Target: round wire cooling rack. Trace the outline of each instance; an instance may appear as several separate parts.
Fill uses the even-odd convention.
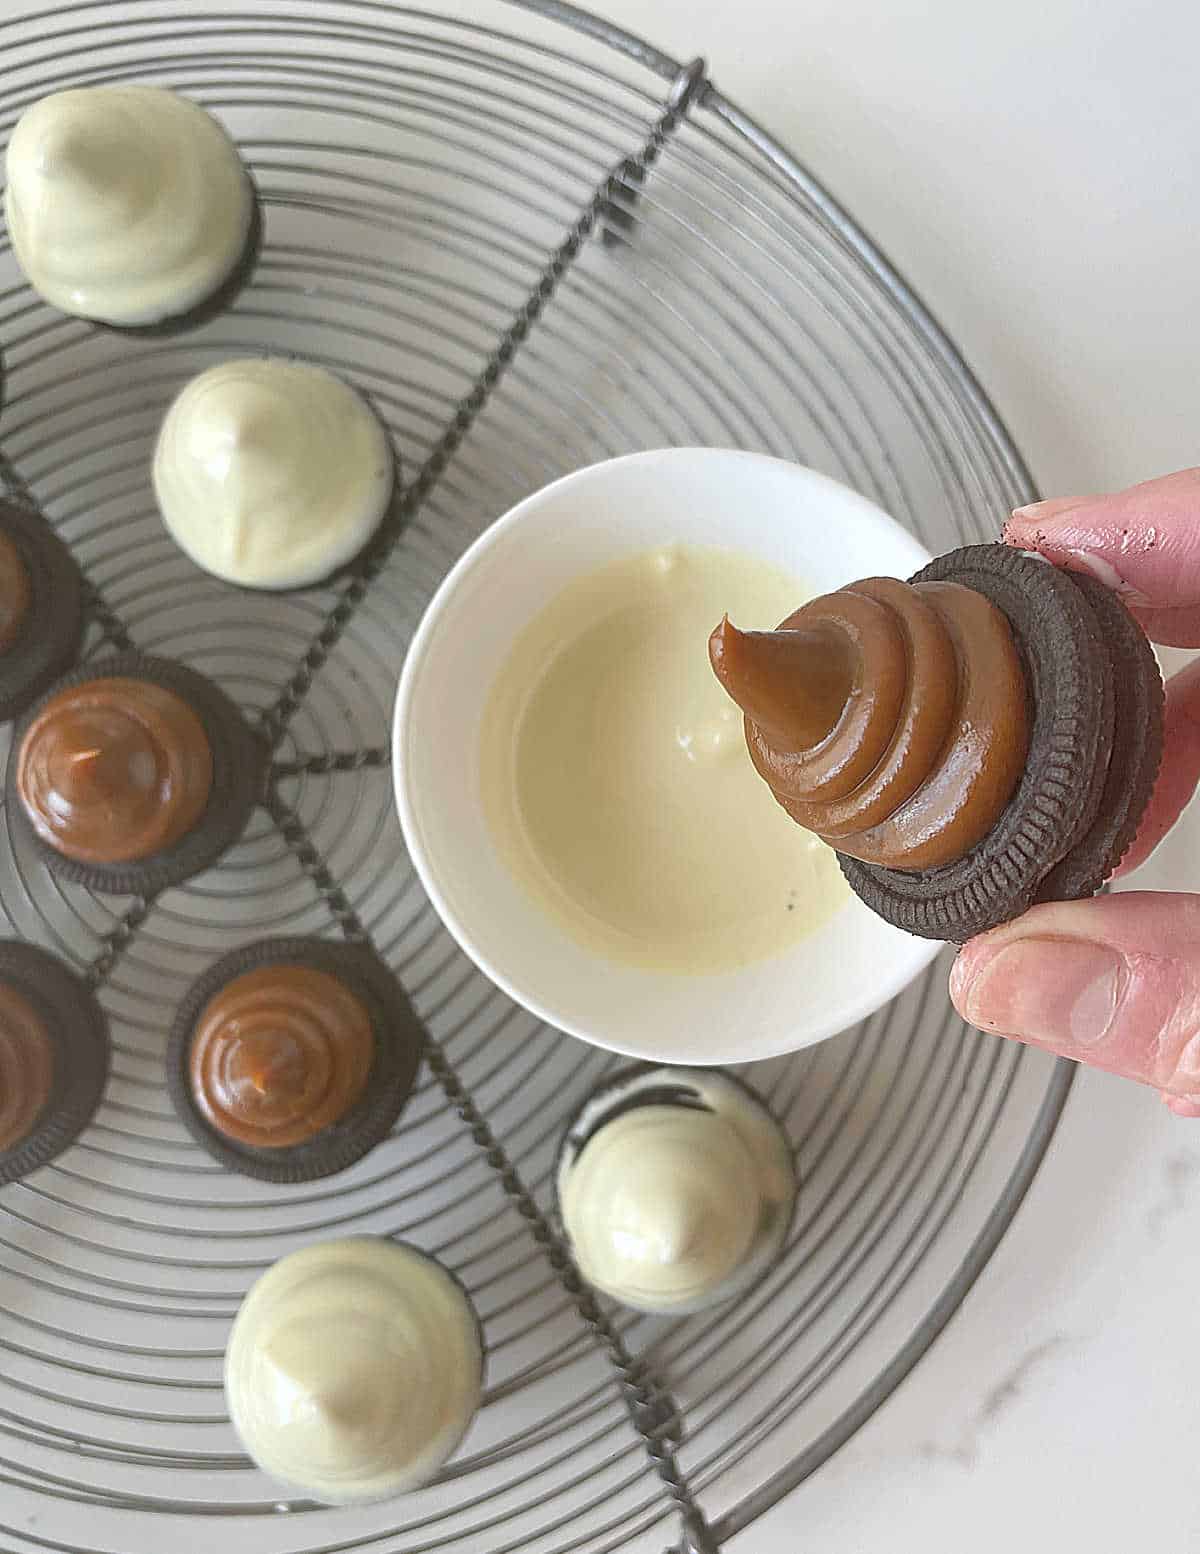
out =
[[[252,285],[223,316],[177,339],[124,338],[48,310],[23,283],[6,242],[0,249],[1,465],[11,492],[35,502],[71,545],[91,581],[90,654],[127,643],[183,658],[218,679],[275,740],[271,798],[218,868],[152,901],[103,899],[57,881],[0,826],[2,930],[42,941],[88,973],[113,1022],[114,1070],[96,1122],[59,1161],[0,1193],[0,1539],[8,1554],[222,1550],[243,1554],[719,1550],[853,1434],[928,1347],[993,1251],[1037,1169],[1069,1087],[1068,1066],[964,1029],[945,999],[943,965],[863,1027],[801,1054],[742,1070],[786,1123],[804,1180],[798,1218],[780,1266],[732,1308],[667,1322],[600,1304],[580,1282],[550,1220],[552,1158],[563,1123],[617,1061],[538,1025],[477,975],[441,930],[408,866],[392,807],[386,743],[396,676],[420,612],[447,567],[485,524],[537,486],[582,464],[640,448],[697,443],[753,448],[811,464],[868,493],[938,550],[994,534],[999,516],[1032,491],[1018,454],[952,345],[863,234],[796,162],[715,89],[704,73],[555,0],[475,0],[468,16],[369,3],[268,0],[245,6],[139,1],[12,8],[1,25],[0,135],[41,94],[75,85],[137,79],[180,89],[220,115],[237,137],[263,195],[266,244]],[[438,1255],[472,1292],[490,1354],[486,1403],[461,1453],[428,1489],[375,1507],[336,1510],[280,1497],[243,1455],[224,1410],[220,1363],[229,1323],[248,1284],[275,1258],[318,1237],[358,1232],[402,1236]],[[224,1173],[191,1143],[167,1103],[162,1055],[174,1005],[212,959],[249,938],[308,931],[371,939],[404,981],[430,1033],[424,1080],[392,1137],[344,1175],[286,1190]],[[390,427],[406,470],[389,558],[330,587],[278,597],[247,595],[198,572],[170,542],[153,508],[149,457],[161,412],[190,374],[245,352],[291,352],[339,371],[368,395]]]

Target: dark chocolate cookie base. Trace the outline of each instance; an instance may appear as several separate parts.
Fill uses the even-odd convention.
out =
[[[11,825],[28,837],[53,874],[101,893],[150,896],[204,871],[238,840],[262,794],[267,760],[266,746],[222,690],[208,678],[185,665],[133,651],[93,659],[52,685],[47,695],[93,680],[114,677],[143,678],[181,696],[197,714],[209,739],[213,761],[212,789],[206,808],[196,825],[171,847],[148,858],[120,863],[88,863],[66,857],[35,833],[19,797],[17,779],[19,753],[25,732],[37,715],[44,698],[30,708],[14,733],[7,773],[7,805]]]
[[[28,1000],[42,1020],[54,1048],[53,1082],[50,1096],[27,1136],[0,1153],[0,1186],[21,1179],[61,1154],[91,1120],[99,1103],[107,1077],[109,1062],[109,1038],[106,1018],[96,998],[81,978],[54,955],[37,946],[16,941],[0,941],[0,981],[9,984]]]
[[[43,515],[12,500],[0,499],[0,531],[10,540],[26,568],[30,583],[30,601],[27,616],[18,635],[0,656],[0,723],[18,716],[77,660],[83,631],[83,589],[81,575],[71,555]]]
[[[1036,901],[1083,899],[1096,893],[1118,865],[1133,842],[1157,778],[1163,752],[1164,688],[1153,650],[1140,627],[1110,588],[1090,577],[1072,572],[1072,581],[1083,593],[1096,616],[1109,654],[1115,697],[1115,737],[1100,806],[1092,826],[1041,882]]]
[[[347,1169],[387,1137],[409,1098],[419,1069],[425,1033],[400,983],[386,965],[367,947],[318,939],[297,937],[258,941],[226,955],[201,976],[185,996],[172,1028],[167,1051],[167,1085],[177,1113],[192,1137],[221,1164],[244,1175],[274,1183],[297,1183],[329,1176]],[[209,1001],[229,981],[245,972],[280,963],[308,966],[338,978],[366,1005],[375,1035],[375,1057],[361,1098],[342,1118],[304,1143],[272,1149],[245,1145],[213,1128],[196,1106],[189,1076],[190,1044],[196,1022]]]
[[[1030,690],[1030,745],[1026,768],[1016,792],[988,836],[962,859],[936,869],[910,872],[884,868],[839,855],[843,874],[865,903],[888,921],[916,935],[960,943],[1019,915],[1037,901],[1093,895],[1126,851],[1148,802],[1162,750],[1162,686],[1153,654],[1137,626],[1116,597],[1101,587],[1002,545],[968,547],[937,559],[910,580],[958,582],[985,594],[1009,619]]]

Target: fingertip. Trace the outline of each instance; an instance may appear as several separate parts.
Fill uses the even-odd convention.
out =
[[[1160,1099],[1173,1115],[1184,1118],[1200,1118],[1200,1096],[1175,1096],[1163,1094]]]
[[[1040,526],[1088,502],[1092,498],[1075,496],[1043,500],[1015,508],[1004,527],[1003,536],[1007,543],[1024,545],[1030,538],[1035,537]]]

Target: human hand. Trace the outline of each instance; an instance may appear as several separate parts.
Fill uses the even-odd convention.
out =
[[[963,946],[950,976],[951,996],[960,1013],[972,1024],[1155,1087],[1178,1115],[1200,1117],[1200,895],[1133,892],[1090,900],[1042,905]],[[1005,530],[1005,541],[1074,570],[1088,571],[1119,593],[1153,641],[1173,647],[1200,648],[1200,469],[1190,469],[1107,496],[1059,499],[1016,510]],[[1124,874],[1145,860],[1174,824],[1200,780],[1200,665],[1198,658],[1167,684],[1164,761],[1147,813],[1119,872]]]

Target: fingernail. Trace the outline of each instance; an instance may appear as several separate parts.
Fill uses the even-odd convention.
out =
[[[1105,559],[1084,550],[1070,549],[1064,553],[1069,559],[1069,569],[1082,571],[1093,577],[1131,604],[1150,604],[1149,599],[1123,579],[1112,564]]]
[[[1016,508],[1012,511],[1011,518],[1022,524],[1035,521],[1041,521],[1058,516],[1084,504],[1089,498],[1076,496],[1044,500]]]
[[[968,1020],[979,1028],[1025,1039],[1068,1053],[1086,1053],[1102,1044],[1113,1025],[1128,980],[1124,959],[1109,947],[1084,941],[1031,938],[1009,943],[971,966],[957,962],[956,1002]]]

